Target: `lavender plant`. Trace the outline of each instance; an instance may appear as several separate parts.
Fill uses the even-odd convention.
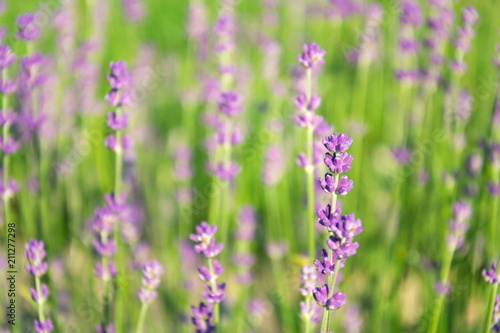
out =
[[[446,239],[446,247],[443,253],[439,278],[435,284],[435,291],[437,295],[437,299],[432,314],[432,318],[429,327],[429,333],[435,333],[438,329],[439,321],[444,301],[444,297],[450,292],[450,288],[449,275],[452,264],[453,257],[456,250],[462,246],[464,241],[464,236],[468,228],[467,222],[472,213],[471,207],[464,201],[458,201],[453,205],[452,212],[452,218],[449,223],[449,230]]]
[[[193,306],[192,311],[193,315],[192,322],[196,329],[197,333],[213,332],[219,324],[220,316],[219,304],[224,300],[226,284],[217,282],[219,278],[225,268],[217,260],[213,259],[222,252],[223,244],[217,244],[214,237],[217,230],[217,226],[209,224],[205,222],[201,222],[195,229],[196,233],[190,235],[190,239],[196,243],[194,247],[196,252],[203,255],[207,260],[207,266],[198,266],[199,278],[204,282],[204,287],[205,291],[202,295],[207,304],[202,302],[198,307]]]
[[[32,239],[27,243],[25,245],[25,250],[24,254],[29,263],[24,266],[27,272],[35,278],[35,288],[30,288],[30,294],[33,300],[37,303],[38,313],[38,319],[34,319],[34,328],[36,333],[49,333],[53,331],[53,325],[51,320],[46,317],[46,312],[44,306],[49,295],[49,291],[47,285],[41,282],[41,277],[46,274],[49,265],[44,261],[46,254],[43,242]]]
[[[309,258],[314,258],[314,217],[311,212],[314,211],[314,170],[315,172],[313,137],[315,128],[322,122],[322,118],[316,115],[315,110],[321,105],[321,100],[319,96],[313,93],[313,84],[312,79],[313,71],[319,69],[324,62],[324,57],[326,52],[313,42],[309,44],[304,44],[302,48],[302,53],[297,55],[298,62],[306,71],[306,77],[305,92],[299,95],[295,100],[295,106],[300,112],[295,121],[297,125],[306,129],[306,153],[301,153],[298,158],[299,160],[299,166],[303,167],[306,173],[307,187],[307,210],[308,250]]]
[[[491,295],[490,297],[486,315],[485,328],[485,333],[487,333],[491,331],[496,332],[500,331],[500,295],[497,295],[498,287],[500,280],[500,272],[497,272],[497,267],[498,263],[493,263],[488,271],[487,269],[482,269],[482,274],[487,283],[491,285]]]
[[[154,260],[149,262],[144,265],[143,270],[142,286],[139,292],[138,297],[141,302],[141,308],[137,326],[136,333],[141,333],[144,329],[144,324],[148,307],[151,303],[157,296],[156,290],[160,284],[161,281],[160,278],[163,273],[163,268],[158,261]]]
[[[321,186],[325,192],[331,194],[331,203],[324,208],[317,211],[318,223],[324,227],[328,233],[326,243],[328,250],[322,249],[320,258],[314,260],[317,272],[327,276],[327,283],[314,289],[313,296],[315,300],[323,309],[321,332],[325,333],[329,330],[330,324],[331,310],[336,310],[345,304],[346,295],[340,292],[335,292],[339,271],[344,265],[346,259],[355,254],[359,244],[353,241],[353,237],[363,231],[360,220],[354,218],[354,214],[341,215],[341,209],[337,207],[338,196],[347,194],[353,187],[353,181],[348,179],[346,175],[340,176],[350,169],[353,157],[346,152],[351,145],[353,140],[346,134],[335,133],[323,139],[323,144],[329,152],[325,154],[324,162],[331,173],[326,173],[324,178],[319,179]]]
[[[2,73],[0,82],[1,104],[0,124],[2,127],[2,136],[0,139],[0,147],[2,154],[2,178],[0,190],[2,198],[3,210],[3,222],[7,225],[10,221],[9,204],[10,198],[14,195],[18,188],[17,184],[13,180],[9,178],[9,167],[10,155],[18,150],[20,143],[13,139],[10,133],[10,128],[15,122],[17,118],[16,114],[9,108],[9,95],[15,92],[16,87],[16,83],[8,77],[8,71],[17,58],[8,46],[4,45],[0,45],[0,69]]]

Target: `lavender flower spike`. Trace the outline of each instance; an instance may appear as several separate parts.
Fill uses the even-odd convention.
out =
[[[324,63],[324,57],[327,52],[323,50],[315,43],[308,44],[304,44],[302,48],[302,52],[297,57],[300,64],[305,68],[316,68],[320,66]]]
[[[313,296],[316,301],[323,309],[323,317],[320,333],[328,333],[331,311],[343,306],[346,302],[346,295],[335,290],[339,272],[344,265],[347,258],[355,254],[359,244],[353,241],[353,237],[357,235],[363,231],[361,221],[354,218],[354,214],[341,215],[341,209],[337,207],[337,196],[347,194],[353,187],[353,183],[346,175],[340,175],[350,169],[353,158],[346,153],[353,141],[347,134],[334,133],[324,139],[322,143],[328,151],[325,155],[324,163],[332,173],[327,173],[324,178],[319,178],[319,183],[326,193],[331,194],[331,203],[324,208],[316,211],[319,224],[324,227],[328,233],[328,237],[326,241],[327,249],[322,249],[320,259],[314,260],[317,272],[327,276],[327,283],[313,290]]]
[[[44,261],[46,254],[43,242],[32,239],[27,243],[25,245],[25,250],[24,254],[29,263],[25,267],[29,274],[33,275],[35,279],[35,284],[36,288],[30,288],[30,293],[33,300],[37,303],[38,309],[38,319],[34,321],[34,328],[36,333],[50,333],[54,329],[50,319],[45,318],[44,304],[49,294],[48,287],[44,284],[41,283],[41,277],[47,272],[48,266]]]
[[[490,270],[483,269],[482,271],[482,275],[483,275],[487,283],[494,284],[495,284],[499,283],[500,279],[500,272],[497,272],[497,264],[495,263],[493,263]]]
[[[36,23],[36,18],[34,14],[30,13],[25,13],[20,15],[16,19],[16,24],[18,27],[18,31],[16,34],[16,38],[27,41],[34,40],[39,36],[40,30]]]
[[[138,297],[142,304],[141,309],[139,320],[137,326],[136,333],[142,333],[148,305],[156,298],[157,294],[156,290],[160,283],[160,278],[163,273],[163,268],[158,261],[154,260],[149,262],[144,265],[143,270],[142,286],[139,292]]]
[[[207,260],[207,266],[202,266],[198,267],[199,276],[204,283],[205,292],[201,294],[209,305],[211,305],[210,309],[202,302],[198,308],[192,306],[193,314],[192,321],[198,332],[212,332],[215,328],[219,321],[219,304],[225,299],[225,283],[219,283],[218,280],[223,271],[223,266],[213,258],[220,253],[224,244],[217,244],[214,237],[218,227],[203,222],[195,227],[196,233],[190,235],[190,239],[197,243],[194,247],[195,251],[203,255]]]
[[[435,288],[438,298],[434,306],[432,318],[429,327],[429,332],[432,333],[437,332],[440,315],[443,305],[445,295],[450,291],[450,284],[448,280],[449,272],[451,268],[452,259],[455,252],[463,243],[465,233],[468,229],[467,220],[471,217],[472,211],[468,203],[464,201],[459,201],[454,204],[452,208],[452,218],[449,224],[449,231],[447,235],[447,248],[442,259],[444,264],[441,270],[439,280],[436,281]]]

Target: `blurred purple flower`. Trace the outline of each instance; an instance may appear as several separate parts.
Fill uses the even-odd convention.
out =
[[[487,283],[494,284],[499,283],[500,281],[500,272],[497,272],[497,267],[496,263],[494,263],[490,266],[492,267],[488,270],[484,269],[482,270],[482,274],[484,277]]]
[[[29,263],[25,267],[28,273],[36,277],[40,277],[46,273],[48,268],[48,264],[44,261],[46,254],[43,241],[39,241],[32,239],[27,243],[25,245],[25,250],[24,254]]]
[[[305,68],[312,68],[310,69],[316,68],[320,66],[324,63],[324,58],[326,51],[321,49],[317,44],[313,42],[309,44],[304,44],[302,47],[302,53],[297,55],[298,62]]]
[[[25,13],[20,15],[16,18],[16,24],[18,28],[18,32],[16,34],[16,38],[23,40],[29,41],[35,39],[39,36],[40,30],[38,26],[37,26],[35,14],[29,13]]]
[[[160,283],[160,278],[163,273],[163,268],[158,261],[154,260],[149,262],[144,265],[143,270],[142,286],[139,292],[138,296],[140,301],[144,303],[149,303],[155,299],[157,294],[156,291]]]

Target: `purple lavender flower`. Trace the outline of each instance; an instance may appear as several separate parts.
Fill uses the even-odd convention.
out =
[[[192,318],[192,322],[195,327],[197,333],[210,333],[215,331],[215,327],[213,323],[213,319],[212,306],[209,304],[208,306],[201,302],[198,307],[192,305],[191,309],[193,314]]]
[[[326,153],[324,163],[333,174],[327,173],[324,178],[320,178],[319,182],[324,191],[332,195],[332,204],[328,204],[326,208],[317,210],[318,223],[326,228],[329,236],[326,241],[328,250],[322,249],[320,258],[314,260],[317,272],[324,275],[333,275],[332,293],[330,293],[330,286],[326,284],[316,288],[313,292],[313,296],[317,303],[323,307],[323,323],[325,323],[325,316],[330,316],[330,310],[337,309],[345,304],[346,295],[339,292],[333,293],[340,269],[344,266],[345,260],[356,253],[359,244],[353,241],[353,237],[357,235],[363,231],[361,221],[354,218],[354,214],[341,215],[341,210],[337,206],[337,197],[348,193],[353,188],[353,182],[347,176],[339,174],[349,170],[352,157],[345,152],[353,142],[346,134],[335,133],[323,139],[323,144],[330,152]],[[328,327],[322,326],[321,331],[327,331]]]
[[[422,22],[422,16],[421,9],[418,3],[413,0],[406,0],[402,2],[401,8],[400,21],[403,25],[414,26],[419,26]]]
[[[491,183],[491,182],[487,184],[487,188],[490,195],[494,197],[499,196],[500,196],[500,183]]]
[[[410,162],[412,155],[412,154],[408,149],[402,148],[392,148],[391,151],[392,155],[397,162],[402,165],[404,165]]]
[[[40,293],[35,289],[34,288],[30,288],[29,292],[33,300],[38,303],[39,302],[44,302],[47,298],[49,294],[49,291],[47,285],[43,284],[41,284],[40,289]]]
[[[25,250],[24,254],[27,259],[29,263],[25,267],[28,273],[36,277],[40,277],[46,273],[48,268],[48,264],[43,261],[45,258],[46,254],[43,241],[39,241],[32,239],[27,243],[25,245]]]
[[[52,332],[53,328],[53,325],[50,319],[45,319],[47,320],[43,321],[34,320],[34,324],[35,332],[38,333],[48,333]]]
[[[49,294],[47,286],[39,281],[41,277],[47,272],[48,266],[44,261],[46,254],[43,242],[32,239],[27,243],[25,245],[25,250],[24,254],[29,263],[25,267],[29,274],[34,275],[36,288],[30,288],[30,293],[34,301],[37,303],[39,316],[38,320],[34,320],[34,328],[37,333],[52,333],[53,327],[51,320],[44,318],[45,314],[44,315],[43,305]]]
[[[351,163],[354,157],[344,152],[340,153],[336,153],[332,154],[328,153],[325,156],[324,162],[325,164],[333,174],[338,174],[346,172],[351,168]]]
[[[321,49],[317,44],[313,42],[309,44],[304,44],[302,48],[302,52],[297,57],[300,64],[305,68],[312,68],[310,69],[316,68],[320,66],[324,63],[324,58],[326,51]]]
[[[243,99],[236,92],[230,91],[221,93],[219,100],[218,107],[221,113],[229,117],[233,117],[237,115],[241,112],[243,108],[241,104]]]
[[[266,150],[265,154],[263,167],[262,172],[262,179],[263,183],[267,186],[271,186],[275,185],[279,182],[282,177],[285,170],[284,156],[284,152],[281,146],[277,144],[269,146]]]
[[[312,295],[312,293],[314,289],[316,284],[317,276],[314,266],[306,265],[302,267],[300,277],[300,281],[301,285],[299,289],[302,295],[305,296]]]
[[[5,45],[0,45],[0,70],[2,70],[11,66],[16,59],[16,57],[9,46]]]
[[[18,184],[12,179],[9,179],[6,185],[4,185],[0,180],[0,196],[9,199],[15,195],[18,192],[19,188]]]
[[[157,294],[155,290],[157,289],[160,283],[160,277],[163,273],[163,268],[158,261],[154,260],[149,262],[144,265],[143,271],[142,286],[139,292],[138,296],[140,301],[144,303],[150,303],[155,299]]]
[[[130,22],[135,22],[139,21],[144,17],[145,13],[144,5],[141,0],[122,0],[122,5],[125,15]]]
[[[335,133],[331,135],[326,137],[322,142],[326,149],[331,152],[339,153],[344,152],[349,148],[353,141],[353,139],[348,137],[349,136],[345,133],[341,134]]]
[[[329,288],[328,284],[325,284],[315,288],[313,292],[313,297],[314,299],[319,305],[324,306],[326,305],[326,301],[328,300],[329,292]]]
[[[114,324],[110,323],[111,324],[103,325],[105,324],[99,325],[95,327],[96,333],[115,333],[115,329]]]
[[[482,275],[483,275],[487,283],[494,284],[499,283],[500,279],[500,272],[497,273],[497,267],[496,263],[493,263],[491,266],[490,270],[483,269],[482,271]]]
[[[197,243],[194,247],[195,251],[203,255],[207,258],[208,267],[200,266],[198,270],[201,280],[205,282],[204,286],[205,292],[201,294],[209,304],[214,304],[214,307],[207,308],[204,303],[200,303],[199,307],[192,307],[193,313],[192,321],[198,332],[212,332],[217,322],[212,322],[212,311],[215,312],[214,318],[218,319],[218,304],[224,300],[226,283],[219,283],[217,278],[223,271],[223,266],[217,261],[212,259],[222,251],[222,244],[216,244],[214,237],[218,227],[210,225],[204,222],[194,228],[197,233],[190,235],[190,239]]]
[[[476,177],[482,168],[483,164],[483,160],[480,154],[475,153],[470,155],[469,155],[466,160],[466,170],[469,176],[474,177]]]
[[[36,24],[36,18],[34,14],[30,13],[26,13],[19,15],[16,19],[16,24],[18,27],[18,31],[16,34],[16,38],[27,41],[36,39],[39,35],[40,31],[39,27]]]
[[[333,256],[331,257],[328,256],[328,252],[324,249],[321,250],[322,256],[322,260],[315,259],[314,262],[315,267],[317,272],[322,274],[325,275],[330,275],[334,274],[335,268],[337,264],[337,257],[338,257],[336,253],[333,253]],[[341,260],[339,262],[338,261],[339,269],[343,267],[344,267],[344,261],[346,260]]]
[[[111,72],[107,75],[107,79],[110,86],[114,89],[120,89],[128,87],[130,84],[130,75],[127,69],[124,61],[119,61],[115,62],[110,62],[109,67]]]

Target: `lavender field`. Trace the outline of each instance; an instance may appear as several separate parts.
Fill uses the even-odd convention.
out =
[[[48,332],[95,333],[281,333],[477,333],[500,332],[500,47],[500,2],[493,0],[77,0],[0,0],[0,191],[1,199],[0,238],[0,333]]]

